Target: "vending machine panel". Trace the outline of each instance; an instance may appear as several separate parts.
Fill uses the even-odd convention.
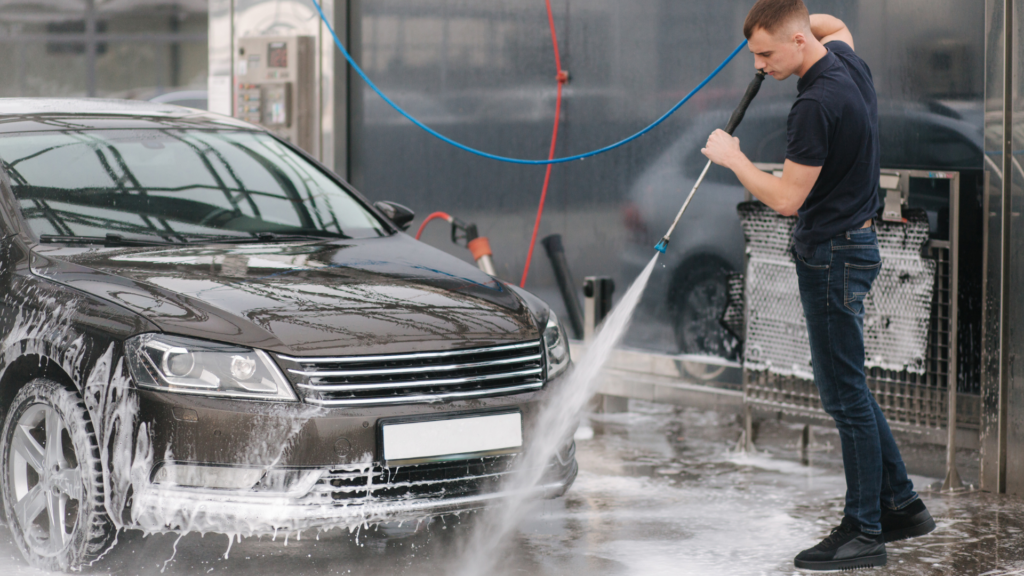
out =
[[[316,154],[314,147],[316,140],[314,115],[316,82],[314,77],[315,63],[315,44],[312,36],[290,36],[286,37],[240,37],[237,42],[238,57],[235,71],[236,93],[234,116],[243,120],[261,125],[282,138],[297,145],[312,154]]]

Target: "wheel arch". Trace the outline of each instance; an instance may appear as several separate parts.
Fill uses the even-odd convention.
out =
[[[0,423],[5,417],[9,407],[20,389],[36,378],[47,378],[59,383],[68,389],[81,393],[80,389],[75,384],[72,378],[57,361],[44,353],[30,352],[20,355],[6,365],[0,375]]]

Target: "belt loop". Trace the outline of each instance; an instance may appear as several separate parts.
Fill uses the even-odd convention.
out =
[[[845,233],[846,237],[846,240],[851,240],[851,235],[849,230],[848,229]]]

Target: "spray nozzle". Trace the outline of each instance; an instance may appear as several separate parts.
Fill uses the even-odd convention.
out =
[[[453,243],[466,246],[471,242],[479,237],[478,229],[476,225],[472,223],[468,224],[458,219],[453,217],[451,221],[451,238]]]

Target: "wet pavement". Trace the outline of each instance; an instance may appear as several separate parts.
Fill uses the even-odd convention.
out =
[[[633,401],[629,413],[593,415],[577,436],[580,474],[573,488],[561,499],[540,502],[502,553],[501,573],[537,576],[569,574],[622,575],[632,574],[735,575],[795,574],[791,558],[802,549],[813,545],[840,521],[844,488],[836,431],[816,427],[810,466],[801,465],[797,447],[801,426],[771,421],[760,425],[757,453],[746,455],[732,451],[741,430],[732,417]],[[245,538],[230,545],[225,535],[143,535],[136,532],[121,533],[119,545],[85,574],[148,575],[234,574],[257,575],[400,574],[435,575],[454,573],[459,565],[459,550],[477,514],[435,521],[425,528],[408,525],[381,531],[305,533],[271,538]],[[889,566],[871,572],[880,575],[1024,575],[1024,501],[970,490],[950,495],[936,492],[943,468],[944,448],[913,445],[905,438],[901,443],[913,480],[937,520],[938,529],[928,536],[888,545]],[[0,527],[0,575],[15,576],[43,574],[25,564],[6,529]],[[966,482],[977,482],[977,455],[962,452],[960,470]]]

